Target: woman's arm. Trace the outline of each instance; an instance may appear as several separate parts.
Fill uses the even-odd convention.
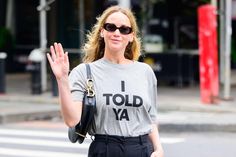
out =
[[[63,118],[66,124],[70,127],[74,126],[80,121],[82,109],[82,102],[76,102],[72,100],[71,92],[70,91],[68,75],[69,71],[69,63],[68,54],[66,51],[64,54],[63,46],[59,43],[54,43],[54,44],[55,45],[50,47],[51,56],[48,52],[47,57],[49,62],[52,70],[56,78],[58,85],[59,93],[59,97],[61,106],[61,110]]]
[[[67,126],[71,127],[76,125],[80,120],[82,111],[82,102],[77,101],[73,101],[72,98],[69,85],[68,77],[57,80],[58,85],[59,97],[60,102],[61,106],[61,111],[64,121],[65,122]]]
[[[153,145],[154,151],[151,155],[151,157],[164,157],[164,153],[160,140],[158,128],[156,124],[152,124],[152,128],[153,128],[151,133],[149,133],[149,137]]]

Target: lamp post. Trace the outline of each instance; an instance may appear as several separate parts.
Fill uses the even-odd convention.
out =
[[[223,98],[224,100],[228,100],[232,98],[230,98],[231,86],[231,67],[230,63],[231,45],[231,37],[232,33],[231,22],[232,18],[231,20],[232,14],[231,16],[232,4],[232,0],[220,0],[219,7],[220,8],[219,12],[220,20],[220,45],[219,43],[220,49],[220,83],[222,83],[223,87]]]
[[[47,87],[47,71],[46,58],[45,51],[46,53],[47,43],[47,11],[51,8],[48,6],[56,0],[49,0],[48,2],[45,0],[40,0],[40,4],[37,8],[38,12],[39,10],[40,22],[40,49],[42,54],[43,52],[44,57],[41,64],[41,75],[42,87],[42,91],[46,91]]]
[[[232,1],[230,0],[226,0],[225,3],[225,37],[225,50],[224,57],[225,55],[224,75],[224,95],[223,95],[226,100],[230,99],[230,95],[231,81],[231,65],[230,61],[231,61],[230,57],[231,51],[231,41],[232,29],[231,25],[232,21],[231,16],[232,18],[231,12],[232,8]]]

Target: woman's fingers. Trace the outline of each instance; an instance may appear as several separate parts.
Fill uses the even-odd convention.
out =
[[[50,49],[53,62],[55,59],[56,61],[56,56],[54,47],[52,46],[50,46]]]
[[[53,46],[50,46],[51,56],[48,54],[47,55],[48,59],[50,62],[50,64],[56,61],[57,60],[61,60],[65,62],[65,63],[68,62],[68,52],[64,53],[64,51],[62,45],[60,43],[56,43],[56,41]]]
[[[59,54],[60,57],[64,56],[64,51],[62,46],[59,42],[58,44],[58,48]]]
[[[54,46],[55,51],[53,52],[55,52],[55,56],[58,57],[63,57],[64,55],[64,51],[62,45],[60,43],[56,43],[55,41]]]
[[[68,56],[68,52],[65,52],[64,59],[65,64],[66,63],[69,62]]]
[[[47,57],[50,65],[52,68],[53,61],[49,53],[47,53]]]
[[[59,51],[59,47],[57,43],[54,43],[54,47],[56,54],[55,52],[56,56],[57,57],[61,57]]]

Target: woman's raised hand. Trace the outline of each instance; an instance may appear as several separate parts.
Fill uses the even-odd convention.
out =
[[[47,57],[50,64],[52,70],[57,80],[59,80],[64,77],[67,77],[69,72],[69,65],[68,52],[64,52],[62,45],[59,43],[54,43],[54,46],[50,46],[50,48],[51,56],[48,52],[47,55]]]

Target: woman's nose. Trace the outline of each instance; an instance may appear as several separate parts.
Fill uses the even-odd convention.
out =
[[[119,29],[116,29],[114,33],[116,35],[120,35],[120,33]]]

